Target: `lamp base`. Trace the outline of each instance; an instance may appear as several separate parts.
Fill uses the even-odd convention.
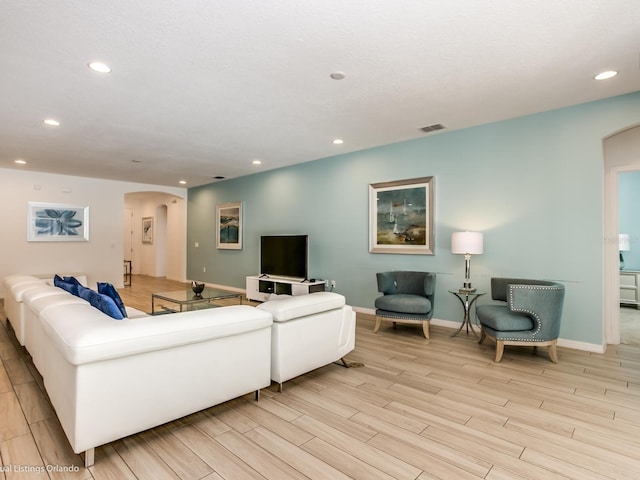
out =
[[[472,293],[476,291],[477,290],[476,288],[468,287],[462,287],[459,289],[459,293]]]

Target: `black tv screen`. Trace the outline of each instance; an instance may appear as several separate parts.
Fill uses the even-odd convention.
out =
[[[274,235],[272,236],[261,236],[260,249],[260,271],[261,275],[301,278],[306,280],[307,276],[308,250],[308,235]]]

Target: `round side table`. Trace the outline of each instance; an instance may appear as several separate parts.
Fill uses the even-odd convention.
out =
[[[464,309],[464,319],[460,326],[455,333],[450,336],[453,337],[457,336],[466,325],[466,332],[468,336],[469,330],[478,338],[477,333],[473,329],[470,319],[470,312],[471,308],[478,298],[487,292],[476,291],[466,292],[468,291],[450,290],[448,291],[457,297],[460,301]]]

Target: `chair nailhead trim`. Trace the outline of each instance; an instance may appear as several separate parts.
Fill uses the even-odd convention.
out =
[[[513,297],[510,290],[517,289],[544,290],[560,290],[560,288],[552,286],[532,285],[510,285],[509,300],[509,306],[510,310],[517,312],[523,312],[531,315],[536,318],[537,322],[537,329],[533,332],[533,336],[537,335],[541,329],[542,322],[538,315],[534,312],[530,310],[526,309],[518,309],[513,306]],[[521,340],[523,339],[512,338],[507,339],[501,339],[504,340]],[[545,341],[543,340],[533,339],[530,341]]]

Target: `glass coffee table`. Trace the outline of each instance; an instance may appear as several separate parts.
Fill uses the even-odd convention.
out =
[[[173,313],[214,307],[218,306],[211,302],[218,300],[238,298],[242,305],[242,294],[208,287],[205,287],[201,294],[197,295],[190,289],[179,290],[152,294],[152,304],[151,315],[155,315],[161,313]],[[167,306],[164,302],[171,304]],[[158,311],[155,310],[159,307]]]

